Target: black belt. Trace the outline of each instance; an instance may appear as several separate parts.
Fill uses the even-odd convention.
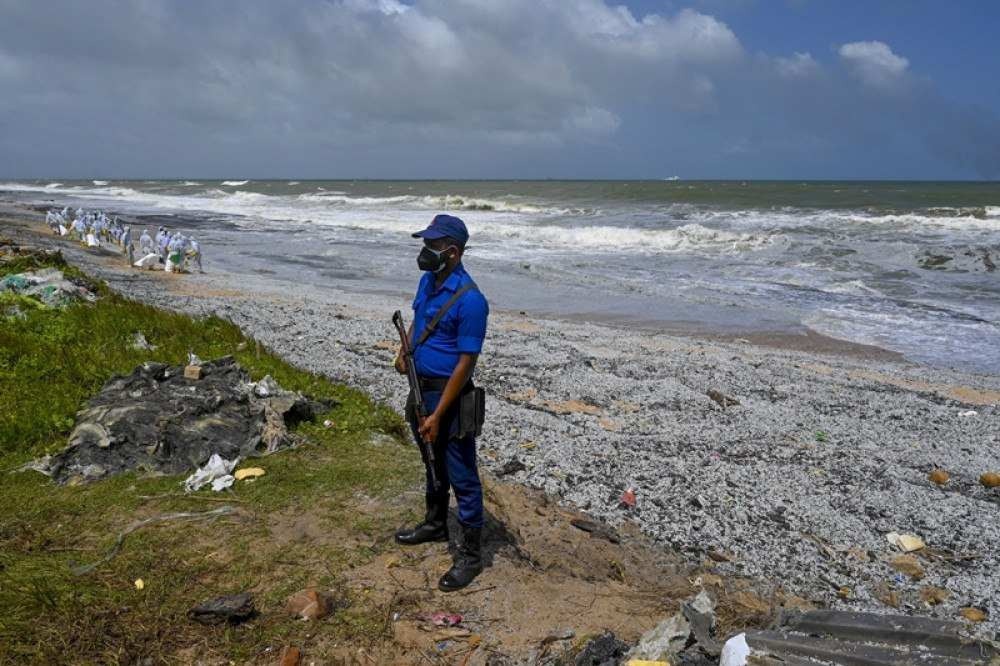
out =
[[[437,392],[443,392],[450,378],[446,377],[419,377],[420,387],[422,391]],[[462,389],[461,393],[465,393],[468,389],[473,388],[471,378]]]
[[[443,392],[450,378],[446,377],[420,377],[419,379],[421,391]]]

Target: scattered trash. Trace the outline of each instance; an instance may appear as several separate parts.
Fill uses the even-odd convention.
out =
[[[592,538],[601,538],[617,545],[621,541],[620,537],[610,526],[586,519],[573,519],[569,523],[574,527],[590,534]]]
[[[979,482],[986,488],[993,488],[1000,487],[1000,474],[993,472],[986,472],[980,476]]]
[[[893,532],[886,535],[887,541],[901,550],[905,553],[913,552],[925,548],[925,544],[921,538],[912,534],[900,534]]]
[[[965,619],[972,622],[979,623],[984,622],[988,617],[986,612],[980,608],[972,607],[964,607],[959,610],[959,615]]]
[[[654,660],[632,659],[627,662],[627,666],[671,666],[670,662],[658,660]]]
[[[307,588],[294,594],[287,599],[285,606],[286,611],[293,616],[306,621],[313,621],[321,619],[329,615],[334,609],[333,599],[328,594],[318,591],[314,588]]]
[[[285,646],[282,650],[279,659],[279,666],[298,666],[301,659],[301,653],[298,647],[291,646]]]
[[[0,293],[8,292],[32,298],[41,302],[45,307],[61,308],[78,301],[94,302],[97,296],[86,288],[73,283],[65,278],[61,270],[54,268],[46,268],[41,270],[9,275],[0,280]]]
[[[199,365],[188,365],[184,367],[184,372],[183,374],[186,379],[197,380],[202,379],[203,375],[203,368]]]
[[[195,353],[188,351],[188,366],[202,366],[203,362]]]
[[[323,426],[328,429],[334,427],[334,422],[331,420],[327,419],[323,421]]]
[[[978,412],[977,412],[973,410],[967,410],[969,411],[964,411],[959,414],[960,417],[974,417],[978,415]]]
[[[132,349],[144,351],[154,351],[157,347],[149,343],[142,332],[136,332],[133,337],[132,344],[131,343]]]
[[[435,626],[440,627],[453,627],[462,623],[463,617],[458,614],[451,614],[444,612],[437,612],[428,616],[425,618]]]
[[[140,591],[144,589],[145,585],[143,579],[139,578],[134,581],[134,585],[136,589]]]
[[[139,268],[143,268],[151,270],[157,267],[159,263],[159,255],[155,253],[148,253],[133,263],[133,266]]]
[[[233,474],[236,481],[251,480],[264,476],[266,472],[263,468],[255,467],[243,468],[238,470]]]
[[[720,666],[746,666],[751,650],[747,642],[745,633],[741,633],[727,640],[722,650],[720,660]]]
[[[921,599],[930,606],[934,606],[946,602],[950,595],[950,592],[945,589],[933,586],[926,586],[921,589],[920,594]]]
[[[218,597],[200,604],[190,609],[187,613],[191,619],[202,624],[211,625],[226,623],[235,624],[245,621],[253,617],[256,612],[252,595],[247,592],[238,594]]]
[[[950,474],[946,471],[937,467],[929,473],[928,478],[929,480],[939,486],[947,483],[950,479]]]
[[[618,664],[624,656],[629,646],[619,639],[611,631],[606,631],[586,643],[576,657],[573,663],[577,666],[604,666],[610,664]]]
[[[912,580],[922,580],[926,574],[920,564],[914,556],[906,554],[907,555],[900,555],[892,559],[889,564],[895,570],[910,577]]]
[[[218,492],[224,489],[231,487],[236,479],[232,476],[232,472],[239,460],[238,458],[230,461],[224,459],[218,454],[212,454],[207,463],[197,470],[184,481],[185,491],[190,492],[199,490],[206,485],[211,484],[212,490]]]
[[[624,491],[620,499],[620,503],[626,507],[630,508],[634,508],[636,505],[636,494],[634,488],[630,487],[625,491]]]
[[[736,399],[711,388],[706,394],[708,397],[721,406],[724,410],[731,406],[739,406],[741,403]]]
[[[144,363],[125,376],[117,376],[107,382],[78,415],[66,449],[51,457],[49,472],[58,483],[87,482],[134,469],[169,474],[188,473],[207,462],[214,453],[226,460],[244,459],[265,451],[271,452],[295,444],[289,428],[300,422],[311,420],[331,407],[333,402],[319,402],[268,384],[269,397],[259,398],[254,394],[249,375],[231,356],[201,364],[202,379],[196,382],[183,378],[183,367],[151,362]]]

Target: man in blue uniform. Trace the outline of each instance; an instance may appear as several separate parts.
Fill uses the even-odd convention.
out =
[[[485,337],[488,314],[488,303],[461,263],[469,232],[462,220],[449,215],[436,215],[428,228],[412,235],[423,240],[424,246],[416,262],[423,273],[413,302],[414,318],[409,332],[413,356],[428,414],[422,425],[418,425],[413,405],[408,401],[407,416],[415,437],[433,445],[434,469],[440,487],[434,488],[427,458],[426,511],[425,520],[416,526],[396,533],[397,543],[411,545],[434,541],[449,541],[447,519],[450,489],[455,493],[461,534],[456,546],[453,565],[440,579],[439,588],[445,592],[464,588],[482,571],[481,532],[484,520],[482,489],[477,469],[475,437],[482,424],[482,402],[473,410],[476,390],[472,382],[473,371]],[[396,369],[406,373],[405,359],[397,357]]]

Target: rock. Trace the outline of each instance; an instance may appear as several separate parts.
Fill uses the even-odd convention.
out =
[[[715,628],[716,624],[715,605],[708,593],[703,590],[692,600],[682,604],[682,613],[689,623],[692,635],[699,649],[710,657],[718,657],[722,649],[722,644],[715,639]]]
[[[1000,474],[993,472],[986,472],[980,476],[979,482],[986,488],[993,488],[1000,487]]]
[[[191,619],[200,623],[209,625],[227,623],[233,624],[245,621],[254,616],[256,612],[253,599],[251,593],[242,593],[233,595],[223,596],[201,603],[187,612]]]
[[[590,533],[592,538],[601,538],[615,544],[620,543],[620,536],[609,526],[589,520],[583,519],[574,519],[570,521],[571,525],[583,531]]]
[[[612,632],[607,631],[587,642],[576,656],[573,662],[574,666],[618,666],[628,649],[627,645],[616,637]]]
[[[197,380],[201,380],[203,373],[203,368],[199,365],[187,365],[184,369],[184,376],[186,379]]]
[[[289,614],[300,619],[311,621],[321,619],[329,615],[333,609],[333,602],[329,595],[318,591],[314,588],[308,588],[294,594],[286,600],[285,609]]]
[[[726,409],[731,406],[737,406],[741,405],[739,401],[716,390],[712,389],[707,391],[706,395],[724,409]]]
[[[932,606],[940,604],[946,601],[950,597],[950,592],[945,589],[929,585],[924,587],[920,591],[920,598],[927,604]]]
[[[982,609],[974,607],[964,607],[959,610],[959,615],[965,619],[972,622],[979,623],[986,621],[987,617],[987,613]]]
[[[301,655],[299,648],[292,646],[285,646],[282,651],[279,660],[279,666],[296,666],[300,663]]]
[[[925,573],[917,559],[913,555],[900,555],[892,559],[889,564],[895,570],[908,576],[914,580],[920,580],[924,578]]]
[[[671,662],[675,661],[678,654],[685,648],[691,633],[691,625],[683,613],[680,612],[665,620],[642,636],[637,645],[626,655],[630,659],[665,660]]]
[[[942,469],[936,468],[929,473],[928,478],[929,480],[937,485],[945,485],[950,479],[950,474],[946,471]]]
[[[249,389],[249,374],[229,356],[201,365],[202,378],[195,383],[185,377],[183,367],[150,362],[138,366],[130,375],[111,378],[79,414],[66,449],[52,457],[50,467],[52,477],[59,483],[89,481],[129,470],[139,469],[170,474],[181,474],[201,466],[215,454],[226,460],[244,459],[266,448],[275,450],[289,443],[288,427],[314,417],[316,412],[328,405],[309,400],[299,394],[284,391],[272,381],[268,386],[268,397],[259,397]]]

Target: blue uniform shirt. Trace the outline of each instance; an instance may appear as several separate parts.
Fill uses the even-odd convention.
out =
[[[479,354],[485,337],[489,308],[486,299],[478,290],[469,290],[459,299],[444,316],[428,339],[414,350],[414,361],[419,375],[429,377],[450,377],[462,353]],[[414,314],[414,341],[419,340],[423,330],[438,311],[460,288],[473,280],[460,263],[445,280],[439,289],[435,289],[435,274],[426,271],[420,281],[413,304]]]

